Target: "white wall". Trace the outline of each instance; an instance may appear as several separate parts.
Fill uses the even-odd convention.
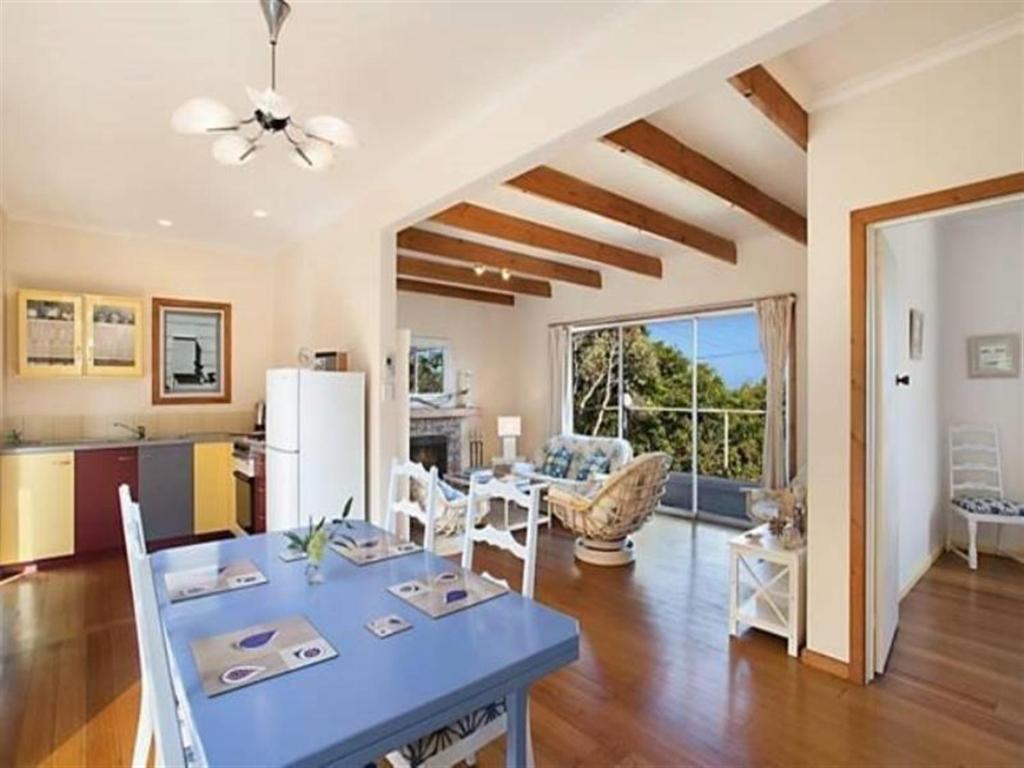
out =
[[[1024,331],[1024,201],[973,210],[969,213],[947,217],[938,222],[943,311],[941,330],[942,379],[945,423],[962,422],[993,424],[999,428],[1003,456],[1002,460],[1004,491],[1011,498],[1024,500],[1024,377],[1013,379],[972,379],[967,377],[967,338],[971,336]],[[1024,529],[1004,528],[1001,539],[1002,548],[1024,551]],[[991,527],[982,525],[978,545],[986,550],[994,547],[995,535]],[[963,523],[953,527],[958,539],[963,540]]]
[[[941,363],[942,333],[940,325],[943,314],[939,288],[941,267],[934,219],[881,228],[876,242],[884,276],[879,306],[882,355],[879,409],[883,426],[878,433],[884,466],[879,467],[879,479],[884,497],[881,512],[898,517],[898,589],[902,595],[924,571],[945,542],[945,500]],[[909,346],[909,313],[912,308],[924,314],[923,353],[921,359],[911,360]],[[910,375],[910,387],[894,385],[896,374]]]
[[[812,114],[808,155],[808,354],[808,414],[809,520],[807,638],[808,648],[844,661],[849,658],[850,339],[849,214],[854,209],[1022,170],[1024,152],[1022,39],[1017,36]]]
[[[399,293],[398,298],[398,327],[412,331],[415,335],[449,339],[451,343],[452,362],[456,371],[469,369],[473,372],[473,398],[479,410],[479,418],[472,420],[470,428],[480,430],[483,436],[485,461],[500,454],[496,420],[499,415],[519,414],[522,407],[520,392],[522,379],[531,374],[522,368],[521,357],[524,342],[518,317],[528,299],[517,298],[517,306],[513,308],[411,293]]]
[[[273,260],[264,256],[170,239],[123,235],[7,219],[4,229],[3,293],[6,299],[7,345],[4,369],[4,417],[9,418],[38,416],[170,413],[196,409],[183,405],[154,407],[151,403],[150,333],[144,333],[144,377],[118,379],[100,378],[42,379],[16,376],[17,355],[16,292],[20,287],[141,297],[144,301],[145,328],[149,329],[150,299],[154,296],[229,302],[232,306],[232,404],[223,406],[203,406],[202,411],[249,411],[263,395],[265,370],[273,360]]]

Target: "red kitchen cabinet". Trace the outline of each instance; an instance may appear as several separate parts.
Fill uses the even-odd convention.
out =
[[[113,448],[109,449],[82,450],[75,452],[75,554],[84,554],[123,549],[123,537],[119,503],[118,489],[121,484],[128,484],[131,489],[133,499],[138,499],[138,461],[136,448]]]
[[[257,453],[254,458],[253,510],[252,533],[256,534],[266,532],[266,465],[264,453]]]

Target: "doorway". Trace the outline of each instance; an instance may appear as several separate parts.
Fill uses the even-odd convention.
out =
[[[868,270],[872,230],[887,223],[1024,194],[1024,172],[942,190],[931,194],[852,211],[850,223],[851,249],[851,393],[850,452],[851,473],[850,494],[850,658],[846,673],[851,681],[864,685],[875,668],[873,655],[876,579],[873,517],[867,513],[873,510],[874,475],[877,465],[871,442],[876,426],[873,397],[877,394],[873,356],[874,313],[877,297],[873,295],[873,271]]]

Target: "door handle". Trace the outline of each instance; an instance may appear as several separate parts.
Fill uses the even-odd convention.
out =
[[[125,455],[122,455],[117,457],[117,461],[122,462],[129,462],[134,460],[134,457]]]
[[[909,374],[897,374],[895,378],[895,384],[898,386],[910,386],[911,380]]]
[[[71,461],[69,460],[58,460],[51,463],[55,466],[66,466],[70,465]]]

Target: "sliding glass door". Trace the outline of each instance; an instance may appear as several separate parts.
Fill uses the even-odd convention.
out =
[[[766,400],[764,362],[759,346],[756,313],[751,308],[725,312],[683,316],[640,322],[629,321],[609,326],[575,329],[572,335],[573,431],[579,434],[625,437],[637,454],[659,450],[672,456],[672,474],[663,504],[670,510],[745,521],[745,501],[742,489],[759,484]]]

